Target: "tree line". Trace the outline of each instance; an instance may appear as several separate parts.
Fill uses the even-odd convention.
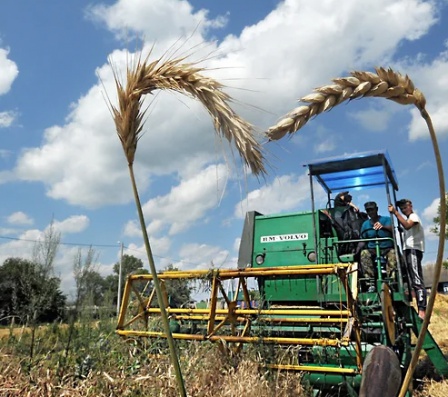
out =
[[[61,279],[54,274],[54,263],[60,243],[60,235],[51,224],[44,234],[42,241],[38,241],[33,248],[31,259],[13,257],[6,259],[0,267],[0,324],[9,324],[14,321],[33,326],[39,323],[60,320],[65,321],[69,313],[68,308],[76,315],[81,307],[108,307],[111,311],[117,306],[120,266],[122,275],[121,296],[127,276],[134,273],[143,274],[148,273],[141,260],[131,255],[123,255],[120,261],[114,264],[113,273],[104,277],[97,270],[97,254],[93,248],[88,248],[87,253],[79,249],[73,260],[73,273],[76,289],[76,296],[71,302],[61,290]],[[191,301],[192,286],[187,280],[174,280],[166,283],[166,287],[171,306],[178,307]],[[433,220],[434,225],[430,230],[436,234],[440,234],[440,204],[436,216]],[[172,264],[163,270],[177,270]],[[448,259],[443,265],[448,270]],[[448,229],[445,236],[448,238]]]
[[[148,270],[144,269],[143,261],[131,255],[123,255],[120,261],[114,264],[113,273],[104,277],[98,272],[98,256],[94,249],[90,247],[85,253],[80,248],[73,259],[73,275],[75,283],[75,296],[69,298],[61,291],[61,279],[54,274],[54,263],[60,242],[60,236],[51,224],[44,234],[42,241],[37,242],[34,247],[31,259],[25,259],[18,257],[7,258],[0,267],[0,324],[6,324],[17,323],[31,325],[56,321],[67,321],[69,316],[76,315],[84,307],[96,307],[107,308],[112,315],[117,307],[120,267],[122,279],[120,296],[122,296],[127,276],[134,273],[147,274]],[[182,280],[176,280],[166,285],[171,305],[180,305],[191,300],[191,293],[192,289],[188,281]],[[178,270],[170,264],[165,270]],[[149,291],[153,288],[149,284]]]

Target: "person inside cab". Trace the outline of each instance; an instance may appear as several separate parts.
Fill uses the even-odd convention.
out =
[[[397,264],[396,255],[392,238],[393,234],[391,219],[387,216],[382,216],[378,214],[378,207],[376,203],[372,201],[364,203],[365,210],[369,218],[362,224],[361,231],[361,239],[372,239],[372,240],[358,243],[357,252],[360,252],[360,262],[362,271],[365,277],[375,279],[375,273],[377,253],[376,248],[377,243],[374,239],[379,238],[389,238],[391,239],[378,241],[380,253],[380,256],[386,258],[386,267],[387,277],[393,277]],[[372,283],[368,292],[372,292],[376,289]]]
[[[344,241],[357,240],[360,238],[360,230],[363,223],[368,218],[366,214],[360,210],[352,201],[352,197],[347,190],[338,194],[337,194],[334,200],[334,225],[339,239]],[[351,254],[356,254],[357,242],[347,242],[338,246],[338,255]]]

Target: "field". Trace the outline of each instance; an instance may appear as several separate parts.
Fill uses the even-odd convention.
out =
[[[178,396],[175,379],[166,356],[160,355],[160,342],[130,340],[126,342],[115,335],[115,320],[105,316],[92,326],[93,320],[86,315],[75,327],[57,324],[37,328],[34,333],[28,328],[0,329],[0,397],[19,396],[39,397],[62,396],[72,397],[97,396],[167,396]],[[300,373],[267,372],[260,363],[260,351],[249,349],[237,357],[222,353],[216,344],[179,344],[181,367],[188,395],[202,397],[238,396],[257,397],[310,396],[309,392],[300,384]],[[448,395],[448,381],[440,380],[423,353],[417,370],[414,396],[444,397]],[[446,321],[448,317],[448,296],[438,295],[429,329],[444,352],[448,352],[448,336],[446,332]]]

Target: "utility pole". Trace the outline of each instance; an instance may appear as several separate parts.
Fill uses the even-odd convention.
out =
[[[122,275],[123,255],[123,251],[124,247],[123,242],[120,242],[121,248],[121,252],[119,264],[118,286],[117,301],[117,317],[118,317],[120,312],[121,298]]]

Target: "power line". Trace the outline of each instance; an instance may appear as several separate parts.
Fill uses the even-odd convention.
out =
[[[199,265],[200,263],[195,262],[191,262],[180,259],[176,259],[169,257],[160,256],[153,253],[153,256],[162,259],[166,259],[173,262],[182,262],[188,264],[195,265]],[[128,249],[127,250],[136,252],[144,254],[146,252],[144,251],[131,248],[125,246],[124,248]]]
[[[111,245],[113,244],[96,244],[78,243],[64,242],[60,242],[58,243],[62,245],[77,246],[82,246],[103,247],[107,247],[111,248],[112,247],[119,248],[118,244]],[[41,242],[41,240],[36,240],[19,238],[7,236],[0,236],[0,239],[14,240],[17,241],[31,242],[36,243]]]
[[[120,248],[120,244],[96,244],[80,243],[64,242],[60,242],[59,245],[74,246],[99,247],[108,248]],[[37,243],[41,241],[41,240],[26,239],[7,236],[0,236],[0,239],[20,241],[26,242]],[[154,254],[152,255],[161,259],[166,259],[173,262],[181,262],[192,265],[199,265],[199,263],[190,262],[183,260],[179,259],[175,259]],[[123,245],[123,249],[124,248],[130,251],[138,252],[144,254],[145,251],[134,249]]]

